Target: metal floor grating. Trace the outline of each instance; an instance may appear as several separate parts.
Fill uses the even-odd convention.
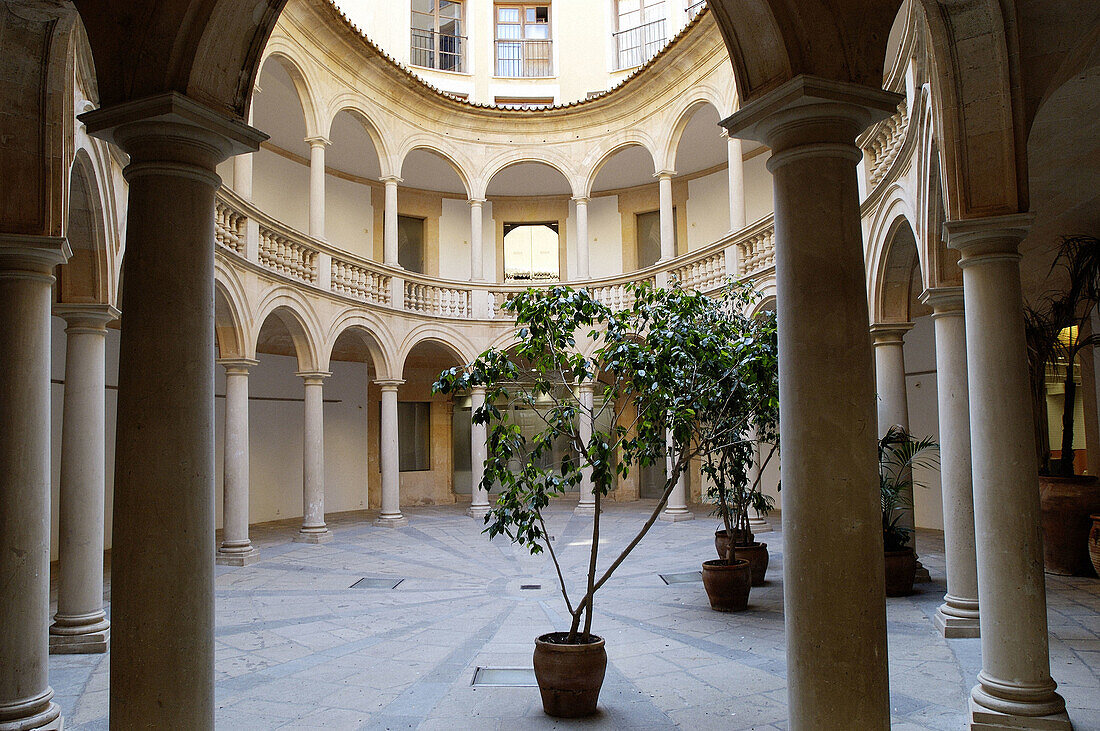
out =
[[[692,583],[702,581],[702,571],[689,572],[666,574],[659,574],[660,578],[668,585],[682,583]]]
[[[404,581],[404,578],[368,578],[364,577],[353,583],[349,588],[360,589],[381,589],[390,590],[394,589]]]
[[[472,685],[476,686],[497,687],[538,687],[533,668],[479,667],[475,671]]]

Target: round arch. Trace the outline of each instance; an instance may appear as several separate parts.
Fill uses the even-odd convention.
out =
[[[441,346],[450,351],[455,357],[458,364],[465,364],[473,361],[477,356],[479,352],[467,338],[454,330],[435,324],[428,323],[420,326],[411,331],[403,340],[397,351],[397,355],[394,360],[395,368],[393,372],[398,378],[402,374],[409,356],[416,347],[424,343],[431,342]]]
[[[307,138],[322,135],[322,126],[319,111],[319,100],[314,90],[316,86],[304,69],[294,57],[291,50],[275,45],[271,48],[268,48],[259,65],[256,77],[258,79],[267,63],[272,62],[277,63],[290,78],[294,86],[303,114]],[[323,128],[327,134],[328,126],[327,122]]]
[[[260,303],[248,341],[250,355],[254,357],[258,350],[259,338],[268,319],[273,316],[278,317],[289,333],[293,342],[299,370],[305,371],[319,370],[321,362],[320,355],[321,351],[319,334],[320,328],[311,306],[296,290],[288,287],[280,287],[267,295]]]
[[[563,177],[573,197],[577,197],[583,194],[583,184],[579,183],[579,175],[575,174],[566,160],[561,156],[551,152],[548,148],[544,148],[537,157],[526,150],[510,150],[497,156],[486,163],[483,168],[485,172],[476,180],[473,197],[484,198],[487,190],[494,178],[506,169],[520,164],[531,163],[541,165],[552,169]]]
[[[72,162],[67,189],[64,231],[73,255],[60,268],[60,280],[58,284],[59,300],[66,303],[110,303],[110,270],[107,247],[109,236],[107,226],[107,213],[96,165],[88,151],[83,148],[77,148]]]
[[[658,165],[657,146],[649,136],[637,131],[631,131],[612,137],[608,144],[602,146],[588,155],[583,166],[589,172],[583,184],[582,195],[586,197],[590,196],[596,180],[602,169],[618,154],[631,147],[639,147],[647,152],[654,167],[654,171],[661,169]]]
[[[721,103],[713,89],[703,86],[696,90],[678,109],[672,117],[673,123],[663,136],[664,142],[662,146],[662,169],[672,170],[676,168],[676,157],[686,128],[697,113],[704,107],[708,105],[714,109],[720,121],[730,115],[722,109]]]
[[[911,292],[915,275],[924,290],[920,269],[920,251],[910,218],[899,214],[890,218],[873,267],[869,270],[872,274],[869,284],[871,297],[870,306],[873,323],[899,323],[911,321]]]
[[[458,176],[464,187],[468,197],[485,197],[475,195],[474,190],[468,170],[472,170],[476,167],[469,160],[461,160],[451,152],[445,151],[436,144],[437,140],[421,135],[407,139],[400,149],[395,152],[392,164],[393,175],[402,175],[404,165],[409,155],[416,151],[424,151],[441,158],[448,163]]]
[[[360,95],[349,93],[344,93],[329,103],[329,112],[325,115],[323,133],[324,137],[331,137],[332,126],[337,116],[343,112],[350,114],[362,127],[374,146],[380,164],[382,177],[400,174],[400,169],[393,171],[391,153],[379,126],[374,120],[372,111],[365,108]]]
[[[342,336],[353,332],[360,337],[363,344],[369,352],[373,367],[379,379],[388,379],[395,378],[392,354],[395,350],[392,336],[381,320],[362,311],[349,308],[338,315],[328,331],[323,348],[324,359],[321,365],[323,369],[328,369],[334,349]]]

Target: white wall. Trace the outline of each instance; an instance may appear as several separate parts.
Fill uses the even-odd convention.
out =
[[[326,206],[325,229],[327,241],[349,252],[364,258],[371,258],[373,253],[373,240],[374,212],[371,200],[371,187],[330,175],[326,179]],[[308,210],[308,187],[306,201]]]
[[[439,223],[439,277],[469,282],[471,277],[470,254],[471,222],[470,205],[466,200],[442,198],[442,211]],[[483,220],[483,253],[493,246],[494,228],[486,226]],[[483,206],[483,219],[485,215]]]
[[[613,276],[623,273],[622,240],[622,218],[618,208],[618,196],[600,196],[591,199],[589,205],[590,276],[594,278]]]
[[[688,182],[687,225],[687,236],[688,250],[693,251],[716,241],[729,231],[729,191],[728,174],[726,169],[704,177],[693,179]]]
[[[915,319],[913,329],[906,333],[904,340],[904,352],[910,432],[917,439],[931,436],[939,441],[934,327],[932,318],[927,316]],[[925,486],[914,489],[915,524],[919,527],[943,530],[943,511],[939,469],[920,469],[915,471],[914,480]]]
[[[774,209],[773,198],[773,189],[770,171],[765,167],[769,154],[759,154],[745,161],[744,166],[744,179],[746,194],[746,220],[750,223],[772,213]]]
[[[309,229],[309,169],[307,165],[299,164],[270,151],[262,149],[254,155],[253,182],[253,201],[259,209],[297,230],[307,234]]]

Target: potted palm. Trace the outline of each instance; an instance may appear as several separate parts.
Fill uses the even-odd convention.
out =
[[[1088,235],[1063,238],[1049,275],[1062,280],[1065,288],[1048,293],[1026,309],[1026,330],[1035,420],[1036,448],[1040,466],[1040,493],[1044,539],[1044,564],[1048,572],[1066,575],[1088,575],[1093,572],[1088,552],[1090,514],[1100,512],[1100,496],[1096,476],[1076,475],[1073,443],[1075,430],[1076,370],[1080,355],[1100,341],[1100,334],[1090,332],[1090,320],[1100,295],[1100,239]],[[1051,459],[1047,418],[1048,384],[1053,378],[1061,381],[1063,396],[1059,457]]]
[[[489,538],[503,535],[535,554],[549,554],[570,621],[569,627],[536,638],[533,663],[546,714],[563,718],[594,714],[606,666],[605,641],[593,631],[596,594],[656,522],[680,476],[708,445],[743,433],[752,416],[730,410],[721,390],[737,384],[731,374],[754,353],[744,343],[732,342],[712,326],[720,319],[715,300],[674,286],[666,289],[643,285],[629,285],[630,306],[615,311],[585,291],[562,286],[526,290],[503,306],[516,318],[517,340],[508,351],[489,349],[468,365],[443,372],[434,387],[437,392],[456,395],[478,385],[486,389],[485,405],[472,414],[473,421],[490,425],[482,488],[499,487],[499,497],[485,519]],[[611,563],[598,569],[602,502],[628,470],[664,459],[666,440],[671,451],[664,487],[656,506]],[[544,513],[552,499],[584,483],[591,488],[595,503],[589,551],[583,576],[568,577],[547,531]],[[538,412],[537,432],[527,434],[499,404],[519,401]],[[576,384],[594,384],[597,396],[590,401],[573,396]],[[563,455],[552,465],[544,458],[551,454]]]
[[[916,568],[916,554],[911,545],[910,529],[899,524],[903,511],[912,507],[913,488],[924,485],[914,480],[914,468],[934,467],[937,445],[931,437],[918,440],[901,427],[894,425],[879,439],[878,448],[883,544],[885,555],[886,595],[892,597],[912,594]]]

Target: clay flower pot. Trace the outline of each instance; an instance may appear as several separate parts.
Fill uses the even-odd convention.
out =
[[[702,562],[702,575],[704,586],[712,609],[725,612],[740,611],[747,608],[751,584],[751,569],[748,561],[743,559],[735,559],[729,562],[720,559]]]
[[[592,634],[589,643],[566,644],[568,633],[558,632],[545,634],[537,638],[533,658],[534,669],[543,702],[544,712],[552,717],[573,718],[592,715],[596,712],[598,699],[606,668],[607,660],[604,640]]]
[[[1100,513],[1090,515],[1091,523],[1091,528],[1088,540],[1088,547],[1091,563],[1097,575],[1100,576]]]
[[[912,547],[899,550],[885,552],[885,574],[886,596],[891,597],[905,596],[913,593],[913,587],[915,579],[916,565],[916,556]]]
[[[730,540],[724,528],[720,528],[715,531],[715,548],[720,559],[725,559],[730,544]],[[753,542],[754,536],[750,531],[746,531],[735,529],[734,534],[735,542],[739,545],[749,544]]]
[[[1100,489],[1095,476],[1058,477],[1040,476],[1041,521],[1043,530],[1044,566],[1046,571],[1053,574],[1087,576],[1093,575],[1089,557],[1090,514],[1100,512]]]
[[[750,562],[751,586],[762,586],[765,582],[765,577],[769,561],[769,555],[766,542],[753,542],[746,545],[737,544],[734,548],[734,555],[736,559],[743,559]]]

